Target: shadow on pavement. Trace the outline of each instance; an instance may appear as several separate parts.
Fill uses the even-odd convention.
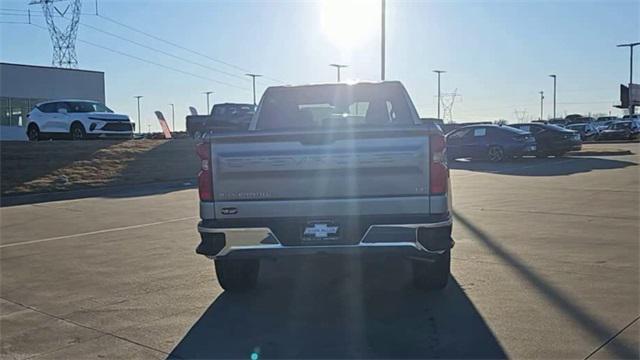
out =
[[[630,166],[638,166],[634,162],[618,160],[598,158],[580,157],[572,157],[568,158],[554,158],[540,159],[528,158],[499,163],[494,163],[483,161],[450,161],[448,166],[452,169],[491,173],[504,175],[525,176],[558,176],[589,172],[595,170],[604,170],[624,168]]]
[[[477,239],[493,253],[507,263],[512,270],[522,279],[535,287],[547,300],[558,308],[565,314],[570,317],[584,329],[591,334],[593,338],[603,343],[607,341],[618,332],[618,329],[612,329],[600,322],[580,307],[559,289],[550,284],[537,274],[522,260],[507,250],[495,240],[464,216],[455,211],[453,213],[456,224],[460,224],[471,232],[474,236]],[[640,355],[640,350],[621,341],[609,343],[608,347],[614,353],[616,358],[625,359],[637,359]]]
[[[172,351],[170,358],[252,358],[253,352],[260,358],[503,358],[507,355],[482,317],[453,277],[444,291],[428,293],[411,288],[409,267],[406,261],[389,260],[363,261],[345,258],[297,258],[285,261],[265,262],[262,266],[260,288],[246,293],[222,293],[209,307]]]

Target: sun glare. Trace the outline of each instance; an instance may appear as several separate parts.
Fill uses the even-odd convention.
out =
[[[346,49],[357,47],[368,37],[374,33],[375,25],[380,22],[380,2],[373,0],[324,0],[322,3],[322,23],[323,31],[327,36],[336,46]]]

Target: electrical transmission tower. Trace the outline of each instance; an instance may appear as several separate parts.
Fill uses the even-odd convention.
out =
[[[523,123],[527,120],[528,112],[529,111],[523,110],[515,110],[514,112],[517,120],[519,123]]]
[[[456,99],[461,99],[461,94],[457,94],[457,89],[455,89],[454,92],[450,93],[441,94],[441,102],[443,109],[443,121],[445,120],[450,123],[453,122],[452,110]]]
[[[41,4],[53,46],[53,54],[52,65],[57,67],[76,68],[78,63],[75,49],[75,45],[81,9],[81,0],[31,0],[28,5],[36,5]],[[56,23],[56,18],[58,18],[60,25]]]

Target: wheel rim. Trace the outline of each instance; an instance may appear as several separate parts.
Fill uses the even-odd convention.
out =
[[[28,135],[29,139],[34,140],[36,140],[38,136],[38,130],[34,127],[30,127]]]
[[[82,129],[81,129],[77,127],[73,129],[73,138],[76,139],[81,139],[83,138]]]
[[[502,160],[503,155],[502,153],[502,149],[496,147],[492,147],[489,151],[489,156],[490,160],[494,161],[498,161]]]

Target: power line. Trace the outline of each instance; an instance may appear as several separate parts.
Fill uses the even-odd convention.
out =
[[[146,49],[160,53],[167,56],[175,58],[182,61],[202,67],[212,71],[216,72],[245,81],[249,81],[245,77],[221,70],[214,68],[198,62],[193,61],[189,59],[175,55],[171,53],[146,45],[111,32],[103,30],[97,27],[81,22],[80,23],[82,26],[87,27],[93,30],[116,38],[133,44]],[[28,16],[25,14],[10,14],[16,16]],[[31,15],[34,16],[43,16],[41,15]],[[59,17],[66,18],[63,16],[57,16]]]
[[[231,87],[246,91],[248,92],[248,90],[242,87],[222,81],[217,80],[206,77],[193,73],[176,68],[166,65],[150,60],[126,53],[119,50],[114,49],[88,41],[80,39],[76,41],[92,46],[124,56],[135,59],[139,61],[147,63],[167,69],[203,80],[205,80],[217,83]],[[48,30],[47,29],[39,25],[33,23],[29,24],[44,30]]]
[[[1,8],[0,9],[1,12],[12,12],[17,14],[15,15],[19,15],[28,16],[30,12],[32,17],[33,16],[44,16],[44,15],[43,11],[39,10],[23,9]],[[91,15],[95,16],[95,13],[82,13],[81,11],[80,15]]]
[[[156,40],[197,55],[246,73],[252,72],[249,70],[228,62],[218,59],[217,59],[205,54],[178,44],[169,40],[167,40],[152,34],[121,22],[106,16],[93,13],[81,14],[84,15],[89,15],[98,17],[110,22],[146,36]],[[0,10],[23,12],[26,17],[29,10],[5,8],[0,8]],[[285,83],[285,81],[275,78],[267,76],[263,76],[263,78],[276,82]],[[216,69],[215,71],[222,73],[229,74],[229,73]],[[242,76],[233,74],[234,77],[243,78]],[[39,11],[31,11],[32,14]],[[215,68],[206,67],[213,70]],[[88,26],[87,24],[83,24],[84,26]],[[131,41],[129,42],[136,43]],[[203,65],[197,64],[201,66]]]
[[[95,15],[103,19],[126,28],[132,31],[137,32],[144,35],[154,39],[165,43],[188,52],[192,53],[210,60],[230,67],[240,71],[247,72],[252,72],[249,70],[230,63],[214,58],[208,55],[202,53],[195,50],[190,49],[183,46],[144,31],[110,18],[102,15]],[[284,81],[275,78],[264,76],[266,78],[276,82],[285,83]]]
[[[131,40],[117,34],[103,30],[88,24],[80,22],[81,25],[89,28],[93,30],[119,39],[133,44],[146,49],[186,62],[195,65],[205,68],[212,71],[216,72],[245,81],[249,81],[245,77],[238,75],[214,68],[198,62],[193,61],[183,57],[178,56],[168,52]]]
[[[76,41],[86,44],[99,48],[128,57],[144,62],[187,75],[204,80],[213,82],[235,88],[249,92],[248,90],[242,87],[238,86],[225,82],[206,77],[193,73],[185,71],[166,65],[159,63],[146,59],[117,50],[93,43],[82,39],[79,39]]]
[[[0,16],[14,16],[25,17],[25,18],[29,16],[27,14],[17,13],[2,13],[1,9],[0,12]],[[36,15],[39,16],[43,16],[41,15]]]

